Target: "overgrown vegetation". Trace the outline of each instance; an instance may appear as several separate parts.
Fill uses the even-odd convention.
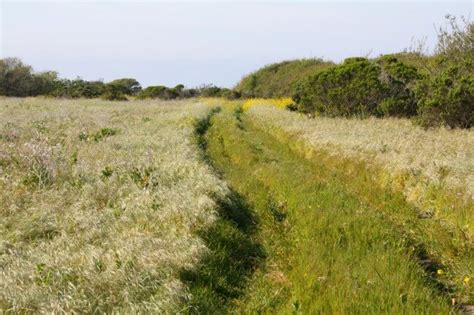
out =
[[[319,59],[307,59],[281,62],[266,66],[243,78],[234,88],[244,98],[271,98],[292,96],[296,104],[289,107],[290,110],[297,110],[310,115],[353,117],[412,117],[413,121],[425,127],[446,126],[452,128],[471,128],[474,122],[474,40],[474,24],[464,19],[460,21],[451,16],[447,16],[448,28],[440,28],[438,35],[438,43],[434,54],[427,54],[422,44],[410,50],[383,56],[373,59],[358,57],[348,58],[339,65]]]
[[[266,66],[244,77],[237,85],[234,90],[241,94],[243,98],[265,98],[286,97],[291,96],[292,86],[299,80],[309,75],[328,68],[334,63],[320,59],[302,59],[300,60],[284,61]]]
[[[435,64],[430,74],[420,81],[417,87],[417,94],[421,124],[425,126],[433,126],[446,125],[452,127],[469,128],[474,125],[474,23],[465,21],[459,25],[454,17],[448,16],[449,29],[439,29],[438,44],[435,57]]]
[[[139,93],[137,97],[139,99],[158,98],[166,100],[177,99],[189,98],[201,96],[202,97],[223,97],[231,99],[238,98],[239,94],[231,90],[226,88],[222,88],[212,85],[204,85],[200,87],[188,89],[180,84],[173,88],[169,88],[165,86],[152,86],[148,87]]]
[[[289,313],[293,312],[310,313],[445,313],[458,310],[459,305],[451,307],[451,297],[457,303],[469,303],[472,298],[469,275],[473,272],[471,263],[474,255],[471,243],[458,234],[453,238],[453,231],[441,222],[420,217],[413,207],[407,203],[401,194],[381,187],[375,181],[365,163],[329,155],[323,150],[313,151],[311,158],[305,158],[293,139],[267,133],[267,120],[255,120],[237,108],[228,107],[214,118],[207,137],[209,158],[232,188],[247,201],[254,210],[258,224],[256,238],[261,242],[267,258],[254,272],[244,294],[232,300],[232,310],[238,313]],[[208,304],[205,313],[216,312],[214,305]]]
[[[299,110],[306,113],[316,113],[329,116],[355,116],[364,117],[372,115],[377,116],[392,116],[409,117],[416,114],[416,102],[410,88],[418,77],[416,69],[405,65],[392,56],[385,56],[374,62],[364,58],[348,58],[342,64],[320,72],[299,82],[295,89],[294,98]]]
[[[425,56],[419,53],[407,53],[381,57],[374,60],[363,58],[349,58],[339,65],[300,80],[294,91],[293,97],[300,111],[312,114],[331,116],[356,116],[360,117],[373,116],[417,117],[416,121],[425,127],[440,126],[470,128],[474,123],[474,24],[465,21],[460,25],[455,18],[448,16],[449,29],[440,29],[437,49],[434,56]]]

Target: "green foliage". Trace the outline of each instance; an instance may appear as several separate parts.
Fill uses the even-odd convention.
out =
[[[299,60],[285,61],[266,66],[244,77],[235,87],[235,91],[239,93],[244,97],[256,97],[269,98],[290,96],[293,84],[299,80],[309,75],[328,68],[334,63],[318,59],[301,59]]]
[[[238,99],[242,96],[241,95],[239,92],[232,89],[224,88],[222,88],[219,94],[221,94],[218,96],[225,98],[225,99],[234,100]]]
[[[84,142],[91,141],[98,142],[106,138],[116,135],[118,131],[118,129],[105,127],[107,128],[103,128],[95,133],[89,134],[83,131],[79,133],[79,140],[82,141],[86,141]]]
[[[101,177],[104,179],[111,177],[113,174],[113,170],[110,166],[106,166],[101,172]]]
[[[0,95],[22,97],[31,95],[31,91],[33,88],[33,81],[32,68],[24,63],[18,58],[6,58],[4,59],[0,59]]]
[[[214,85],[210,84],[211,85],[204,85],[198,88],[198,89],[200,96],[207,97],[220,97],[222,92],[222,89]]]
[[[412,84],[419,76],[416,69],[401,62],[393,56],[384,56],[375,61],[371,61],[365,58],[348,58],[342,64],[317,73],[303,80],[297,84],[293,97],[301,111],[307,113],[331,116],[367,116],[371,115],[384,116],[411,116],[416,114],[416,104],[413,94],[410,89]]]
[[[474,124],[474,24],[464,21],[464,25],[460,26],[454,17],[448,16],[449,28],[440,30],[438,42],[436,59],[437,63],[433,68],[431,75],[426,77],[417,84],[416,93],[418,100],[419,122],[424,126],[428,127],[433,126],[443,126],[466,128],[471,128]]]
[[[131,78],[123,78],[121,79],[117,79],[112,81],[107,84],[107,86],[110,86],[119,93],[126,95],[135,95],[140,92],[142,88],[141,87],[140,83],[135,79]]]
[[[238,92],[225,88],[221,88],[211,84],[209,85],[203,85],[197,88],[193,88],[189,89],[185,88],[181,83],[173,88],[171,88],[164,86],[151,86],[144,89],[137,95],[137,99],[157,98],[165,100],[180,99],[195,97],[199,96],[206,97],[224,97],[230,99],[240,98],[240,94]]]
[[[444,69],[435,75],[420,82],[417,87],[417,95],[419,98],[419,121],[422,125],[427,127],[440,126],[467,128],[474,126],[474,72],[466,73],[460,66],[453,65]]]
[[[48,72],[35,73],[34,72],[32,76],[33,80],[33,86],[30,93],[34,96],[37,95],[51,95],[57,87],[58,77],[58,73],[54,71],[46,71]]]
[[[140,92],[137,96],[138,99],[157,98],[165,100],[170,100],[180,98],[191,97],[195,96],[194,90],[188,90],[184,89],[184,85],[180,84],[173,88],[169,88],[165,86],[151,86],[146,88]]]
[[[156,182],[156,178],[153,178],[153,173],[157,170],[153,167],[140,167],[142,168],[135,167],[130,171],[129,175],[133,182],[141,188],[148,188],[151,186],[155,186],[159,183]]]
[[[156,98],[160,97],[167,88],[164,86],[149,86],[141,91],[137,96],[138,99],[155,98]]]
[[[125,95],[124,90],[120,85],[112,84],[108,83],[110,84],[105,85],[103,94],[101,96],[102,99],[113,101],[127,101],[127,99]]]
[[[104,92],[105,88],[105,84],[101,81],[86,81],[80,78],[74,80],[64,79],[58,80],[56,88],[53,92],[52,95],[56,97],[73,98],[96,98],[101,96]]]
[[[31,66],[24,64],[19,58],[6,58],[0,60],[0,95],[21,97],[42,95],[71,98],[92,98],[99,97],[104,91],[104,84],[100,81],[85,81],[79,78],[74,80],[62,79],[58,79],[57,73],[53,71],[35,73]]]

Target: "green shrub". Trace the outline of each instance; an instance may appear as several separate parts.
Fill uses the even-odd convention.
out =
[[[225,88],[221,88],[211,84],[207,85],[203,85],[197,88],[193,88],[189,89],[185,88],[183,84],[180,84],[172,88],[169,88],[165,86],[151,86],[146,88],[140,92],[137,96],[138,99],[154,98],[158,98],[166,100],[188,98],[200,96],[205,97],[225,97],[230,99],[239,98],[240,94],[235,91]]]
[[[102,93],[101,98],[106,100],[113,101],[127,101],[127,99],[125,95],[123,87],[119,86],[120,85],[110,84],[110,83],[105,86],[103,94]]]
[[[140,92],[137,96],[138,99],[159,98],[165,100],[170,100],[178,98],[181,98],[184,93],[184,85],[180,84],[173,88],[169,88],[165,86],[151,86],[146,88]]]
[[[73,80],[65,79],[59,80],[56,84],[56,89],[52,92],[52,96],[68,98],[97,98],[101,96],[104,92],[105,88],[105,84],[101,81],[86,81],[80,78]]]
[[[33,73],[32,77],[33,81],[33,85],[30,94],[31,96],[42,95],[51,95],[57,87],[58,77],[58,73],[53,71],[46,71],[48,72]]]
[[[112,81],[107,84],[107,86],[113,86],[117,93],[120,93],[124,95],[135,95],[140,92],[142,88],[141,87],[140,83],[135,79],[131,78],[124,78],[120,79],[117,79]]]
[[[474,124],[474,24],[464,21],[464,25],[460,26],[454,17],[448,16],[449,28],[440,30],[438,37],[437,55],[435,56],[436,64],[430,75],[419,81],[416,90],[418,102],[419,123],[425,127],[442,126],[465,128],[471,128]]]
[[[234,90],[243,97],[254,97],[267,98],[286,97],[291,96],[293,86],[297,81],[317,72],[331,67],[334,63],[318,59],[301,59],[299,60],[285,61],[266,66],[244,77],[237,85]]]
[[[419,99],[419,121],[422,126],[428,127],[443,126],[465,128],[469,128],[474,126],[474,72],[466,73],[461,66],[453,65],[443,70],[437,74],[420,81],[417,87],[417,95]]]
[[[32,70],[31,66],[24,64],[20,59],[16,58],[6,58],[4,59],[0,59],[0,95],[22,97],[31,95],[31,91],[33,88],[33,77]]]
[[[138,99],[155,98],[157,98],[161,96],[167,88],[164,86],[149,86],[141,91],[137,96]]]
[[[348,58],[342,64],[317,73],[299,82],[296,86],[293,97],[300,111],[307,113],[331,116],[359,116],[363,117],[371,115],[382,116],[411,116],[416,114],[416,102],[410,87],[419,76],[415,68],[404,64],[392,56],[384,56],[375,61],[370,61],[365,58]]]

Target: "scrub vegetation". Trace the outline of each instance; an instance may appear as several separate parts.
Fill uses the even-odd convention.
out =
[[[318,59],[287,61],[267,66],[243,78],[235,88],[243,97],[264,98],[292,97],[295,103],[291,108],[312,116],[343,117],[400,117],[411,118],[413,122],[426,128],[444,126],[451,128],[471,128],[474,124],[474,24],[466,19],[458,19],[448,15],[446,28],[439,29],[437,46],[432,54],[426,54],[422,46],[415,49],[374,58],[362,57],[351,57],[338,64],[323,61]]]

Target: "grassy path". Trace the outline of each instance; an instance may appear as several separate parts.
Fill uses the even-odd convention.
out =
[[[373,185],[363,165],[346,165],[342,162],[333,163],[323,158],[306,159],[285,143],[259,129],[238,109],[226,108],[212,119],[212,124],[201,141],[210,162],[230,185],[238,199],[223,207],[217,243],[214,237],[204,237],[214,254],[209,258],[212,262],[188,279],[193,283],[192,290],[197,297],[192,309],[199,312],[231,311],[241,313],[257,312],[348,313],[364,314],[377,313],[443,314],[455,311],[450,304],[449,296],[455,290],[436,274],[445,267],[428,254],[432,250],[414,236],[422,229],[426,229],[426,235],[441,235],[450,232],[420,222],[412,208],[405,203],[402,196],[381,190]],[[449,244],[441,242],[432,246],[449,253]],[[471,251],[460,258],[470,260]],[[238,216],[240,209],[246,210]]]

